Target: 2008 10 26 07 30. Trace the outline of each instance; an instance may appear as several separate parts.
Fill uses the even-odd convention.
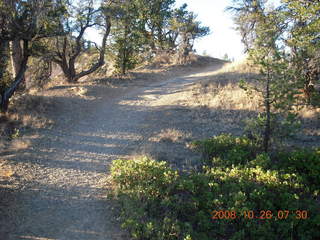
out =
[[[214,220],[227,219],[231,219],[231,220],[240,218],[251,219],[286,219],[291,216],[292,216],[297,219],[306,219],[310,216],[307,210],[277,210],[279,211],[264,210],[256,211],[250,210],[239,212],[241,211],[238,212],[234,210],[213,210],[211,213],[212,217],[210,217]]]

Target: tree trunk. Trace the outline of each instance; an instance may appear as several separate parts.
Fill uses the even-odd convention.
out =
[[[124,75],[126,74],[126,63],[127,61],[126,57],[127,59],[126,53],[126,49],[123,49],[123,53],[122,56],[123,54],[122,59],[121,70],[121,74]]]
[[[5,73],[6,73],[9,60],[9,56],[8,52],[9,46],[9,42],[5,40],[2,40],[0,43],[0,84],[1,90],[0,88],[0,93],[2,96],[5,90],[5,83],[2,81],[4,81]]]
[[[12,69],[13,78],[17,78],[16,77],[20,71],[21,66],[23,59],[23,51],[22,49],[20,40],[14,40],[10,42],[10,54]],[[23,78],[22,82],[19,87],[22,90],[26,88],[25,76],[23,74]]]
[[[28,41],[26,40],[24,40],[23,53],[23,58],[21,64],[21,66],[19,72],[15,78],[13,82],[9,88],[5,89],[2,95],[0,105],[1,112],[3,113],[7,112],[10,99],[21,83],[23,81],[25,72],[27,68],[27,64],[29,56],[28,45]]]
[[[75,82],[73,78],[74,76],[71,72],[69,67],[66,61],[60,61],[62,62],[57,62],[60,66],[67,80],[67,82],[71,83]]]
[[[20,44],[20,40],[14,40],[10,42],[11,57],[11,61],[13,77],[15,78],[18,74],[21,66],[22,58],[22,49]]]
[[[60,59],[53,59],[53,61],[60,65],[68,82],[72,83],[76,83],[82,77],[92,73],[102,66],[104,65],[105,61],[104,62],[105,57],[106,45],[107,38],[109,35],[111,27],[111,24],[110,17],[106,17],[105,29],[105,33],[103,37],[100,52],[98,61],[87,70],[81,72],[77,74],[76,71],[75,65],[76,61],[76,59],[81,53],[81,46],[80,48],[82,37],[86,28],[82,29],[77,38],[76,39],[76,49],[75,53],[71,56],[70,57],[68,62],[67,60],[67,56],[68,54],[66,50],[67,46],[68,46],[67,41],[68,41],[66,36],[64,40],[62,52],[58,51],[57,56]]]
[[[126,58],[128,58],[127,49],[127,44],[129,31],[128,28],[128,24],[127,22],[125,26],[124,39],[124,43],[122,55],[121,72],[122,75],[125,75],[126,73],[127,63],[128,59]]]
[[[267,153],[269,150],[271,130],[271,112],[270,93],[270,73],[268,69],[266,88],[266,97],[265,101],[266,113],[266,121],[265,126],[264,137],[263,141],[264,151]]]

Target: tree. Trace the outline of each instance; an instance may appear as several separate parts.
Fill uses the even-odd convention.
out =
[[[253,48],[253,44],[256,38],[256,33],[257,35],[256,28],[258,23],[259,13],[266,11],[264,7],[267,0],[232,0],[233,5],[227,8],[228,11],[232,11],[234,14],[234,21],[237,25],[236,29],[240,33],[242,41],[245,47],[245,52],[252,48]]]
[[[306,98],[307,105],[311,103],[319,106],[320,102],[313,101],[319,99],[319,94],[316,94],[314,87],[319,81],[320,73],[320,34],[319,36],[320,28],[320,1],[308,1],[290,0],[292,1],[285,0],[283,3],[282,10],[287,22],[287,35],[285,43],[290,50],[291,66],[295,73],[294,75],[298,88],[303,88]]]
[[[16,0],[5,0],[0,3],[0,76],[0,90],[1,98],[0,107],[2,112],[6,112],[9,104],[9,100],[22,82],[24,78],[24,73],[27,68],[28,59],[32,52],[32,44],[40,39],[61,34],[61,27],[59,19],[64,12],[65,9],[62,1],[56,1],[52,0],[48,1],[40,0],[30,0],[26,1]],[[14,78],[12,77],[8,71],[10,56],[10,41],[20,45],[22,41],[21,53],[18,64]]]
[[[16,40],[10,41],[10,55],[11,61],[12,77],[15,78],[19,72],[22,64],[23,58],[23,51],[20,40],[14,39]],[[23,83],[26,80],[22,80]],[[23,77],[24,79],[26,78],[24,77]]]
[[[125,74],[127,70],[133,68],[136,64],[145,59],[147,54],[154,55],[161,52],[168,52],[171,54],[180,51],[182,62],[185,63],[189,54],[193,49],[193,44],[195,39],[205,36],[209,33],[209,28],[201,26],[201,22],[197,21],[194,13],[187,11],[187,5],[185,4],[177,9],[173,9],[172,4],[176,1],[170,0],[163,1],[157,0],[148,1],[142,0],[127,1],[125,0],[113,0],[112,16],[115,23],[112,28],[111,32],[113,45],[113,52],[116,57],[116,66],[121,73]]]
[[[262,146],[265,152],[269,151],[272,137],[274,137],[283,130],[281,126],[284,122],[294,122],[293,114],[291,110],[294,103],[292,96],[294,95],[294,81],[292,81],[293,71],[289,68],[290,64],[290,59],[287,54],[285,46],[282,43],[282,38],[285,33],[287,25],[285,15],[279,9],[265,8],[265,1],[255,0],[247,0],[245,1],[233,1],[238,2],[237,6],[232,8],[236,14],[235,19],[240,31],[242,31],[243,41],[246,45],[250,60],[260,69],[260,77],[258,77],[259,85],[250,88],[242,83],[242,86],[247,90],[253,89],[261,93],[263,97],[263,101],[264,111],[258,120],[262,125],[263,130],[261,134],[262,136]],[[277,119],[279,113],[287,119],[282,122]]]
[[[159,50],[164,50],[166,46],[167,27],[172,15],[172,7],[176,0],[135,0],[134,3],[139,12],[139,18],[141,22],[144,26],[144,33],[145,37],[149,40],[149,44],[153,52],[155,53]]]
[[[93,0],[86,0],[80,2],[76,5],[71,4],[68,9],[68,17],[64,19],[63,24],[65,27],[65,35],[62,37],[56,37],[55,45],[55,49],[53,52],[53,56],[52,60],[59,65],[68,81],[72,83],[76,82],[82,77],[92,73],[102,66],[104,65],[107,38],[110,32],[111,25],[111,21],[108,8],[107,9],[108,1],[105,5],[95,9]],[[95,44],[96,48],[99,53],[99,57],[96,63],[95,63],[88,69],[78,73],[76,67],[76,62],[79,57],[90,48],[87,48],[88,44],[84,37],[86,31],[93,27],[99,27],[103,32],[103,36],[100,48]]]
[[[320,27],[320,1],[283,0],[280,5],[275,11],[278,13],[279,21],[281,18],[282,30],[278,33],[280,34],[275,44],[283,47],[287,54],[284,58],[291,63],[287,70],[294,71],[293,77],[296,84],[296,89],[303,89],[306,97],[306,103],[310,104],[317,97],[313,88],[319,80],[320,66],[319,50],[320,44],[320,39],[319,35]],[[254,43],[257,37],[257,28],[259,25],[259,12],[265,12],[268,1],[264,0],[247,0],[243,1],[235,0],[233,6],[228,9],[235,13],[234,18],[242,37],[242,40],[246,47],[246,51],[255,48]]]
[[[209,27],[203,26],[201,26],[201,22],[197,21],[196,18],[197,16],[192,12],[188,12],[186,9],[187,5],[185,3],[177,12],[175,23],[179,25],[174,27],[180,37],[180,44],[178,44],[179,48],[179,62],[183,64],[186,63],[188,57],[190,53],[193,50],[194,42],[197,39],[205,36],[209,34],[211,32],[210,31]]]
[[[134,68],[139,61],[139,55],[147,50],[148,38],[145,37],[145,26],[141,23],[144,20],[139,19],[139,11],[138,6],[129,1],[118,0],[113,2],[112,11],[113,12],[112,17],[114,22],[113,26],[111,30],[112,38],[112,49],[114,53],[115,57],[115,64],[118,71],[122,74],[126,74],[127,70]]]

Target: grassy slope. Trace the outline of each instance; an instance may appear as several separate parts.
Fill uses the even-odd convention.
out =
[[[205,164],[209,165],[205,171],[191,172],[176,172],[165,163],[143,158],[115,161],[112,170],[112,178],[115,196],[119,203],[123,226],[129,230],[134,239],[177,239],[181,240],[206,239],[316,239],[320,236],[319,227],[320,212],[319,205],[319,151],[301,151],[280,155],[275,154],[272,158],[264,154],[259,155],[252,149],[249,138],[239,139],[223,135],[205,142],[200,149],[204,150]],[[233,133],[240,136],[243,131],[243,120],[249,117],[254,117],[261,109],[260,105],[261,97],[256,95],[251,98],[238,86],[240,78],[252,81],[258,76],[243,63],[226,64],[220,71],[202,75],[202,81],[189,87],[181,98],[176,102],[188,110],[188,114],[182,113],[178,116],[186,120],[189,114],[194,116],[193,121],[194,129],[204,122],[205,132],[194,131],[186,137],[183,126],[179,125],[179,131],[174,124],[175,120],[171,119],[172,128],[166,129],[151,137],[156,143],[155,149],[163,144],[169,154],[165,159],[167,163],[175,157],[175,152],[184,157],[181,153],[176,143],[192,138],[205,138],[224,133]],[[305,108],[299,113],[304,126],[297,139],[289,144],[304,146],[319,146],[319,109]],[[252,210],[259,219],[250,219],[244,216]],[[227,217],[235,213],[239,216],[233,220]],[[298,219],[302,211],[309,216]],[[222,210],[224,214],[221,218],[216,213]],[[280,219],[286,212],[288,216]],[[271,212],[274,220],[269,219]]]

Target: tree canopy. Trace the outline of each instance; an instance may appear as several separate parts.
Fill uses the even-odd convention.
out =
[[[201,25],[195,14],[187,10],[187,5],[185,4],[179,8],[174,8],[175,0],[106,0],[102,1],[86,0],[77,1],[63,0],[3,0],[0,4],[0,77],[1,110],[5,112],[8,108],[9,100],[16,90],[26,82],[25,74],[28,64],[29,57],[42,59],[42,64],[35,67],[46,77],[50,76],[51,63],[54,62],[60,66],[67,81],[73,83],[85,76],[94,72],[105,64],[106,55],[113,55],[116,68],[123,74],[140,63],[146,61],[163,51],[168,51],[172,53],[180,53],[182,59],[186,58],[193,49],[194,40],[209,34],[209,28]],[[93,42],[86,39],[86,34],[90,28],[101,32],[102,36],[101,43]],[[80,58],[87,53],[97,56],[94,62],[85,68],[79,68]]]

